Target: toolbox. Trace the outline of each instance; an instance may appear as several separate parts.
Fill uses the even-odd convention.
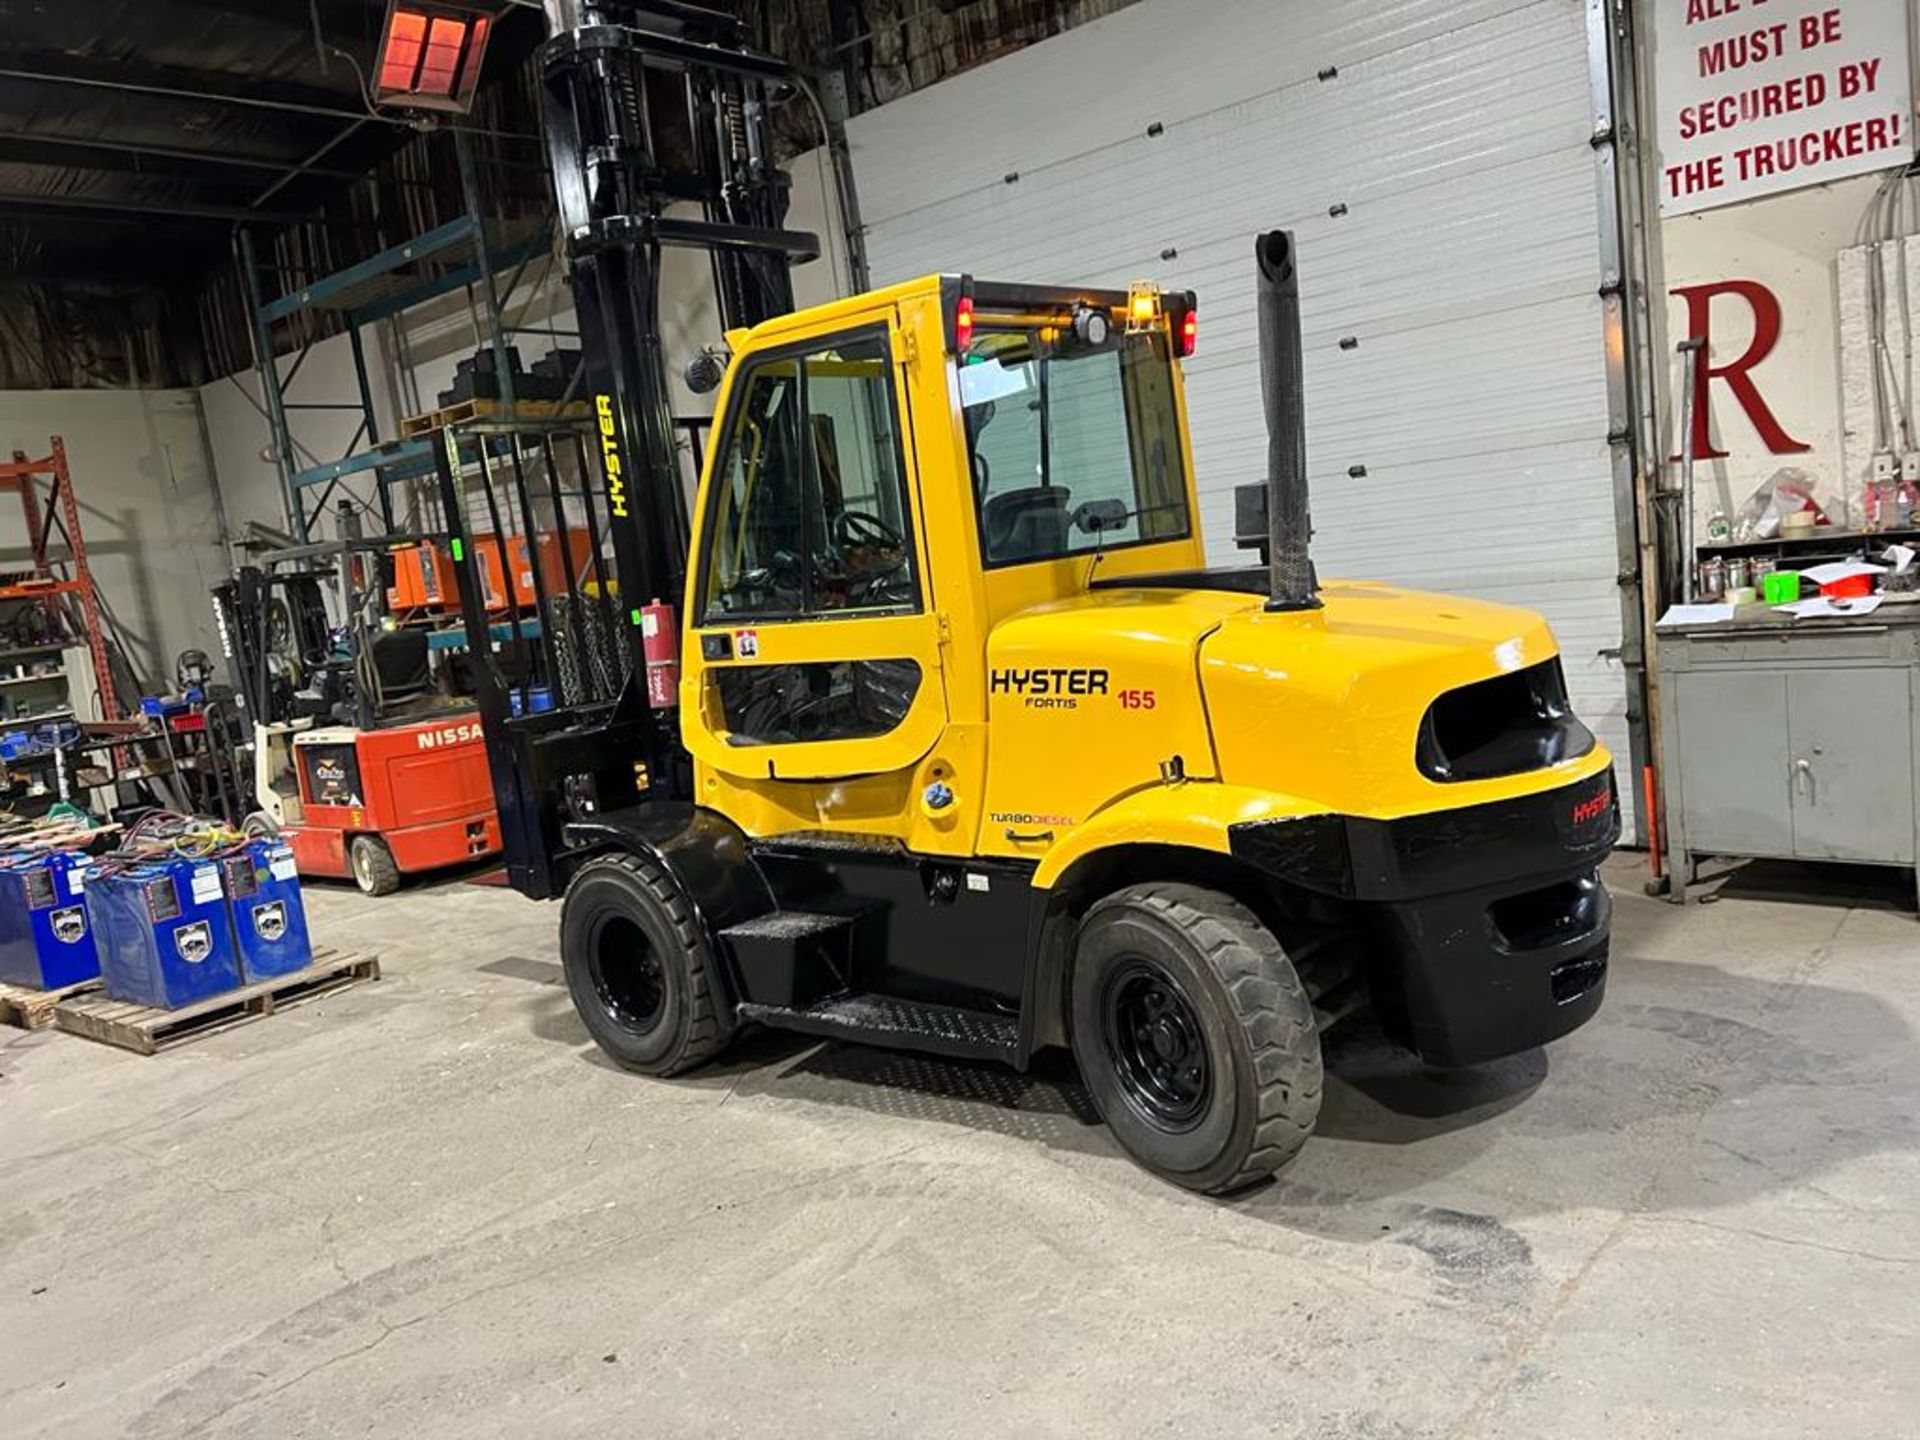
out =
[[[56,989],[96,978],[100,969],[94,933],[88,917],[84,891],[89,862],[86,856],[65,851],[31,852],[0,852],[0,980],[37,989]]]
[[[242,979],[228,903],[218,860],[176,857],[100,866],[91,877],[85,894],[106,988],[114,998],[162,1008],[173,1008],[238,987]]]
[[[250,840],[240,853],[224,856],[219,861],[241,973],[249,983],[284,975],[307,967],[314,959],[292,850],[282,839]]]

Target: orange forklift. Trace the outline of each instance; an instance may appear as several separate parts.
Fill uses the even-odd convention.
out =
[[[234,687],[251,725],[255,804],[286,835],[301,875],[353,880],[367,895],[384,895],[398,889],[403,878],[497,855],[502,847],[483,737],[471,696],[458,597],[424,594],[422,554],[438,548],[411,535],[362,536],[344,515],[340,539],[265,552],[214,590],[215,612]]]

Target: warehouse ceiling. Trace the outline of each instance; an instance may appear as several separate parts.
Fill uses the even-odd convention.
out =
[[[0,0],[0,279],[110,286],[191,285],[228,259],[234,225],[251,220],[271,225],[311,215],[414,134],[405,124],[369,112],[352,60],[369,69],[385,13],[385,0]],[[496,29],[486,62],[489,80],[520,64],[545,29],[538,10],[515,5]]]
[[[235,226],[253,222],[269,294],[353,262],[464,211],[459,173],[444,135],[422,137],[392,115],[369,113],[355,64],[370,70],[387,0],[0,0],[0,388],[197,384],[250,363],[250,314],[233,257]],[[862,110],[1134,2],[1130,0],[704,0],[748,20],[760,46],[810,71],[839,74],[853,109]],[[493,34],[477,104],[461,127],[475,131],[482,203],[492,215],[533,219],[550,203],[529,56],[546,30],[538,0],[492,0],[504,13]],[[784,143],[795,150],[819,143],[812,112],[793,104],[779,118]]]

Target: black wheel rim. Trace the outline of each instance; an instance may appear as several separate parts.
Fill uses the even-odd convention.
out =
[[[1167,972],[1146,960],[1134,959],[1119,964],[1105,987],[1104,1016],[1108,1050],[1123,1094],[1144,1117],[1162,1130],[1189,1130],[1204,1115],[1212,1090],[1211,1065],[1200,1021],[1190,1002]]]
[[[658,1022],[665,1005],[665,977],[660,961],[642,926],[622,916],[608,916],[596,929],[589,948],[590,970],[595,992],[604,1011],[622,1027],[638,1032],[650,1031]]]

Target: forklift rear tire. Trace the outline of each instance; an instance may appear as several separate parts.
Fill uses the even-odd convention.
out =
[[[357,886],[368,896],[385,896],[400,889],[401,876],[386,841],[375,835],[360,835],[353,838],[349,850],[350,867]]]
[[[656,863],[636,855],[601,856],[582,867],[567,888],[562,907],[560,938],[563,967],[575,1008],[600,1048],[624,1068],[656,1076],[672,1075],[706,1062],[725,1046],[733,1028],[727,1001],[715,988],[712,946],[686,895]]]
[[[1122,1146],[1143,1166],[1177,1184],[1206,1193],[1229,1193],[1268,1177],[1301,1149],[1315,1125],[1322,1097],[1322,1058],[1311,1001],[1278,941],[1249,910],[1228,896],[1196,886],[1170,882],[1135,885],[1099,901],[1085,916],[1076,939],[1071,985],[1072,1048],[1085,1082],[1101,1114]]]

